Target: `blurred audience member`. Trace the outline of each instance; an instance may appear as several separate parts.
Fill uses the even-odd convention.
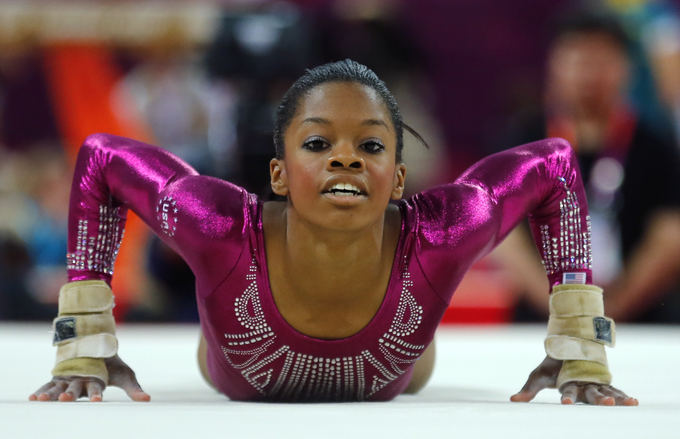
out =
[[[680,140],[680,19],[677,6],[666,0],[604,0],[605,4],[620,17],[628,32],[635,37],[632,54],[634,75],[631,87],[631,95],[636,107],[649,121],[660,129],[667,129],[667,124],[675,130],[676,140]]]
[[[678,288],[680,277],[680,161],[673,137],[664,137],[649,126],[626,102],[629,79],[628,37],[614,17],[598,12],[580,12],[563,17],[549,50],[545,107],[543,114],[525,117],[517,123],[510,143],[517,144],[552,136],[567,138],[577,151],[587,192],[592,220],[593,281],[605,286],[607,313],[618,320],[665,321],[680,322],[680,292]],[[547,313],[545,295],[548,290],[538,264],[518,265],[527,258],[517,257],[517,252],[528,253],[529,246],[525,230],[517,230],[495,255],[508,264],[527,305],[518,310],[518,319]]]
[[[33,265],[28,250],[22,241],[8,232],[0,230],[0,320],[41,320],[53,317],[57,309],[56,305],[51,307],[35,300],[27,283]]]
[[[65,280],[66,223],[70,174],[63,153],[57,148],[26,150],[22,154],[4,153],[0,165],[0,255],[0,317],[10,319],[41,319],[56,312],[57,294],[60,286]]]

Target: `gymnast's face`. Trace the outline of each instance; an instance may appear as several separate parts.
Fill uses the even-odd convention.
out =
[[[273,190],[277,195],[287,196],[290,204],[300,218],[318,226],[338,230],[350,230],[363,228],[383,219],[384,213],[390,199],[399,199],[403,192],[406,169],[404,163],[396,163],[396,134],[389,112],[380,97],[372,88],[353,82],[328,82],[315,87],[301,97],[296,113],[284,134],[285,155],[283,159],[272,159],[270,166]]]

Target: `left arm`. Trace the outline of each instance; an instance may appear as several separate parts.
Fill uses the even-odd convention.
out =
[[[417,195],[412,200],[418,212],[420,248],[418,254],[422,266],[427,269],[426,275],[443,300],[448,302],[462,276],[472,264],[496,247],[523,218],[529,217],[535,244],[543,260],[550,285],[561,284],[563,273],[575,273],[587,283],[591,282],[590,232],[586,198],[575,155],[568,142],[561,139],[547,139],[513,148],[487,157],[470,168],[454,183],[440,186]]]
[[[536,246],[542,257],[550,285],[554,286],[564,283],[592,283],[590,229],[585,193],[575,155],[568,142],[561,139],[546,139],[510,149],[483,159],[463,174],[455,183],[430,190],[413,198],[419,212],[419,259],[430,283],[447,302],[465,270],[501,242],[522,218],[528,216]],[[548,357],[530,376],[522,391],[512,397],[512,401],[530,401],[542,388],[557,387],[556,383],[563,382],[560,388],[563,403],[583,402],[606,405],[636,405],[637,401],[595,377],[606,364],[603,346],[599,360],[593,360],[587,355],[559,357],[570,361],[564,361]],[[576,313],[573,320],[570,314],[558,315],[555,322],[565,326],[565,332],[555,331],[556,338],[574,338],[586,345],[599,341],[598,336],[573,336],[574,328],[568,326],[601,314],[584,306],[586,312]],[[576,369],[584,364],[593,368]]]

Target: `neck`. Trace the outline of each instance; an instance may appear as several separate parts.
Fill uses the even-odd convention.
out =
[[[363,298],[362,290],[377,277],[384,265],[386,253],[385,218],[384,214],[375,222],[361,229],[349,231],[329,230],[310,223],[297,215],[290,206],[286,211],[285,244],[283,264],[294,290],[302,296],[308,296],[308,303],[316,303],[320,305],[339,304],[350,304]]]

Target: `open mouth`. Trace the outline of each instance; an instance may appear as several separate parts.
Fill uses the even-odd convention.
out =
[[[344,197],[356,197],[364,195],[367,195],[357,187],[351,184],[345,183],[337,183],[331,187],[323,193],[331,194],[337,196]]]

